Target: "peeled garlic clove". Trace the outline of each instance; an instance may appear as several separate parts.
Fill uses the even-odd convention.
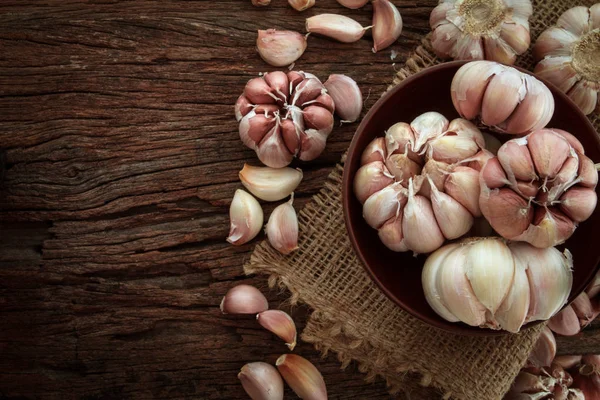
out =
[[[273,129],[276,124],[276,119],[268,117],[263,114],[258,114],[254,111],[251,111],[241,119],[239,126],[239,136],[243,143],[249,148],[256,149],[258,145],[269,131]]]
[[[580,323],[578,317],[575,312],[571,306],[567,306],[561,311],[550,319],[547,326],[554,332],[561,335],[566,336],[572,336],[578,334],[581,330]]]
[[[527,201],[512,190],[503,188],[505,189],[496,189],[486,192],[482,190],[480,201],[481,211],[497,233],[506,238],[511,239],[517,237],[526,231],[533,219],[533,212]]]
[[[415,195],[412,178],[409,180],[408,199],[403,212],[402,229],[407,247],[412,250],[415,254],[428,253],[437,249],[443,244],[445,239],[438,225],[430,202],[426,197],[419,195]]]
[[[483,96],[482,109],[482,122],[489,126],[495,126],[506,120],[513,112],[525,96],[526,90],[520,71],[510,68],[494,76],[490,81]]]
[[[498,309],[494,316],[501,328],[514,333],[518,332],[524,323],[528,313],[530,301],[530,290],[529,283],[526,272],[526,266],[521,262],[515,259],[515,271],[514,280],[507,296]]]
[[[404,237],[402,233],[402,212],[396,217],[394,217],[384,224],[378,231],[378,235],[383,244],[388,248],[393,251],[400,252],[404,252],[409,250],[404,240]]]
[[[358,119],[362,110],[363,102],[362,94],[356,82],[351,78],[345,75],[337,74],[332,74],[324,84],[325,87],[332,98],[336,106],[336,112],[344,121],[353,122]]]
[[[595,188],[598,182],[598,172],[593,161],[583,154],[579,154],[580,165],[579,166],[579,184],[583,186],[591,188]]]
[[[373,25],[372,32],[374,44],[373,47],[373,52],[385,49],[396,41],[401,34],[403,25],[400,13],[396,7],[388,0],[372,0],[373,10]]]
[[[562,28],[578,36],[580,36],[585,33],[588,32],[589,28],[588,22],[590,17],[590,15],[588,7],[581,6],[577,6],[569,9],[560,16],[557,21],[557,26]]]
[[[296,327],[292,318],[285,312],[278,310],[268,310],[257,314],[256,318],[260,325],[273,333],[283,340],[284,340],[290,351],[293,350],[296,344],[297,336]]]
[[[528,364],[536,368],[549,367],[552,363],[556,354],[556,341],[552,331],[548,327],[544,327],[528,358]]]
[[[265,230],[269,241],[272,246],[282,254],[287,255],[298,248],[298,222],[296,213],[293,207],[293,193],[292,198],[287,202],[276,207],[271,214],[267,223]]]
[[[431,203],[434,215],[438,225],[445,238],[450,239],[455,239],[463,235],[469,231],[473,225],[474,219],[470,212],[463,206],[450,196],[438,190],[432,180],[428,178],[431,190]]]
[[[560,208],[568,216],[576,222],[581,222],[587,220],[593,213],[597,204],[597,196],[594,190],[581,187],[573,187],[566,192],[560,199]]]
[[[564,356],[559,356],[555,357],[553,361],[554,363],[559,365],[564,369],[570,369],[576,366],[576,365],[580,364],[582,357],[581,355],[562,355]]]
[[[550,122],[554,112],[554,99],[552,93],[542,82],[527,74],[523,75],[527,89],[527,93],[522,101],[508,119],[497,126],[501,130],[515,134],[523,134],[543,128]]]
[[[257,200],[245,191],[237,189],[229,209],[230,221],[230,232],[227,241],[235,245],[242,245],[253,239],[259,233],[263,223],[263,212],[261,207]]]
[[[272,168],[281,168],[289,165],[292,160],[294,155],[288,151],[281,134],[281,129],[279,125],[275,125],[265,136],[256,149],[257,156],[262,163]]]
[[[256,44],[259,54],[264,61],[273,66],[280,67],[286,66],[291,64],[301,57],[305,50],[307,45],[305,36],[297,32],[289,31],[278,31],[274,29],[259,30]]]
[[[264,362],[254,362],[244,365],[238,375],[238,378],[241,382],[246,392],[252,400],[283,400],[284,390],[283,381],[276,368],[271,365]]]
[[[334,14],[320,14],[306,19],[306,32],[314,33],[329,37],[344,43],[350,43],[358,41],[365,34],[365,28],[353,19],[342,15]]]
[[[391,218],[399,215],[400,210],[406,201],[406,196],[402,193],[403,189],[400,183],[395,183],[375,193],[366,200],[363,206],[363,216],[368,224],[373,228],[378,229],[387,221]]]
[[[480,191],[479,180],[479,173],[474,169],[467,167],[458,166],[449,174],[444,183],[444,191],[466,208],[467,208],[474,217],[478,217],[481,215],[481,211],[479,203],[479,195]]]
[[[393,177],[387,170],[387,169],[383,163],[379,161],[376,161],[362,166],[356,173],[353,186],[356,197],[362,204],[373,194],[381,190],[394,182]]]
[[[566,57],[571,55],[572,47],[578,40],[578,36],[564,29],[555,26],[549,28],[540,34],[533,49],[533,55],[535,60],[538,61],[542,60],[546,57],[552,58],[555,57]]]
[[[574,86],[568,93],[569,96],[577,106],[581,109],[583,113],[587,115],[592,113],[596,108],[598,97],[598,87],[583,80],[582,80],[577,83]]]
[[[391,154],[387,159],[385,164],[390,173],[395,177],[398,182],[402,182],[406,185],[407,181],[412,177],[418,174],[421,170],[420,165],[410,159],[407,155],[401,154]]]
[[[570,153],[570,146],[566,140],[560,135],[551,130],[541,129],[530,134],[527,138],[528,143],[527,145],[531,154],[536,170],[541,178],[552,178],[556,176],[565,162]]]
[[[537,64],[534,70],[535,74],[541,78],[548,80],[560,90],[566,92],[572,88],[579,79],[576,71],[572,66],[572,59],[570,56],[566,57],[549,57],[542,60]]]
[[[503,168],[507,173],[509,180],[514,180],[531,181],[538,178],[535,170],[533,161],[528,146],[528,138],[519,138],[517,139],[513,139],[505,143],[498,151],[498,159]]]
[[[299,397],[306,400],[327,400],[327,390],[322,376],[315,366],[311,362],[300,356],[293,354],[286,354],[279,357],[275,363],[280,373],[286,382]]]
[[[288,0],[288,2],[296,11],[300,11],[300,12],[312,7],[315,5],[315,0]]]
[[[576,227],[573,221],[560,211],[553,207],[551,208],[536,208],[532,222],[526,231],[511,239],[515,240],[526,241],[536,247],[543,248],[554,246],[564,243],[572,234]]]
[[[365,149],[362,154],[361,159],[361,165],[365,165],[372,162],[377,161],[384,162],[387,157],[387,154],[385,142],[385,138],[382,137],[378,137],[371,142]]]
[[[451,92],[453,103],[456,109],[462,117],[468,120],[472,120],[480,113],[483,98],[488,84],[491,78],[496,74],[503,71],[507,68],[494,62],[482,61],[476,61],[465,64],[459,69],[452,80],[451,87]]]
[[[303,175],[301,169],[283,168],[256,167],[245,164],[239,175],[242,184],[253,194],[257,197],[266,201],[278,201],[288,196],[295,190],[302,180]]]
[[[221,312],[225,314],[255,314],[268,310],[268,302],[264,295],[256,288],[252,286],[244,284],[241,284],[230,289],[224,297],[220,305]]]
[[[353,9],[357,9],[362,7],[368,3],[368,0],[337,0],[339,4],[347,8]]]
[[[436,112],[427,112],[420,115],[411,122],[410,127],[414,133],[415,139],[412,150],[416,152],[420,152],[425,144],[430,140],[439,136],[446,131],[449,125],[449,121],[441,114]]]
[[[460,320],[450,312],[442,302],[437,287],[438,272],[446,258],[450,253],[459,247],[459,244],[454,243],[440,248],[430,255],[425,262],[422,273],[422,284],[425,297],[428,303],[438,315],[450,322],[457,322]]]
[[[235,105],[235,115],[236,119],[238,122],[246,115],[251,111],[253,106],[247,98],[242,94],[243,95],[240,95]]]

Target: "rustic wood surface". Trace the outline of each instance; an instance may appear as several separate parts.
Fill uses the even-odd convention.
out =
[[[248,0],[194,1],[92,1],[74,0],[20,1],[2,0],[0,10],[0,398],[9,399],[246,398],[235,375],[245,362],[260,360],[272,361],[287,348],[269,333],[259,328],[252,317],[222,316],[217,306],[228,289],[241,282],[257,285],[268,295],[271,307],[286,309],[287,294],[268,290],[265,277],[244,277],[242,269],[256,242],[236,248],[223,241],[228,232],[228,206],[238,183],[238,172],[245,162],[257,163],[255,154],[240,143],[231,107],[248,79],[271,69],[255,53],[256,30],[273,27],[303,31],[304,17],[323,12],[344,13],[369,26],[372,9],[346,10],[332,0],[317,0],[317,6],[299,15],[282,0],[274,0],[268,8],[253,8]],[[355,78],[365,93],[367,107],[374,103],[392,79],[394,72],[428,30],[428,14],[437,1],[394,0],[402,12],[405,28],[401,39],[391,48],[373,55],[369,35],[355,44],[341,44],[310,35],[308,49],[296,66],[325,78],[331,73],[345,73]],[[365,383],[355,364],[342,372],[334,354],[322,359],[310,345],[301,343],[296,351],[316,363],[323,373],[332,399],[388,398],[384,382]],[[337,127],[320,159],[301,166],[305,173],[295,204],[300,208],[316,192],[349,143],[356,125]],[[578,337],[560,339],[560,353],[599,352],[600,323]],[[301,306],[291,311],[301,329],[309,311]],[[275,205],[265,204],[267,214]]]

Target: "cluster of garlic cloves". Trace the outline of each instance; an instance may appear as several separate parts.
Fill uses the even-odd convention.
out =
[[[470,238],[462,241],[443,246],[428,257],[422,272],[422,283],[426,299],[435,312],[443,318],[451,322],[462,322],[468,325],[518,332],[523,325],[532,321],[548,319],[558,312],[566,302],[572,286],[572,258],[567,249],[564,254],[553,248],[539,249],[522,242],[507,243],[499,238]]]
[[[444,0],[433,10],[430,16],[430,25],[433,31],[431,39],[432,46],[436,54],[441,58],[450,58],[460,60],[490,60],[513,65],[517,56],[524,53],[530,46],[529,18],[533,12],[530,0]]]
[[[582,6],[575,7],[568,10],[559,17],[555,26],[549,28],[540,35],[534,47],[533,55],[538,63],[535,68],[535,73],[542,78],[546,79],[571,98],[585,114],[589,114],[600,111],[600,2],[589,8]]]
[[[514,68],[490,61],[473,61],[462,66],[454,76],[451,86],[452,101],[456,109],[463,118],[471,120],[479,116],[482,123],[504,133],[513,134],[525,134],[545,127],[553,116],[554,110],[554,100],[552,94],[548,88],[533,76],[520,72]]]
[[[597,201],[595,190],[598,178],[593,162],[582,152],[583,148],[571,134],[565,135],[563,130],[541,129],[521,138],[509,140],[499,150],[497,156],[489,160],[481,172],[481,186],[480,206],[483,214],[497,233],[507,239],[527,242],[538,248],[555,246],[564,242],[572,235],[578,224],[591,216],[595,209]]]

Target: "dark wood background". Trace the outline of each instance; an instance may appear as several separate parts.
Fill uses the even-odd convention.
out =
[[[73,0],[19,1],[1,0],[0,13],[0,399],[67,398],[87,399],[140,398],[182,399],[187,398],[217,399],[246,397],[235,375],[246,361],[273,360],[286,350],[281,341],[259,327],[252,317],[222,316],[217,306],[228,289],[241,282],[257,285],[267,294],[272,308],[285,307],[286,294],[268,290],[265,277],[244,277],[242,269],[256,242],[237,248],[224,242],[228,232],[228,207],[235,189],[240,187],[238,172],[246,161],[257,164],[254,152],[244,147],[238,137],[232,106],[247,80],[271,69],[255,53],[256,29],[275,28],[303,31],[305,17],[324,12],[342,13],[370,25],[371,5],[361,10],[345,10],[333,0],[317,0],[317,6],[299,15],[282,0],[276,0],[267,8],[253,8],[248,0],[193,1],[83,1]],[[345,73],[356,79],[365,94],[367,107],[373,104],[391,81],[395,71],[428,30],[428,14],[437,1],[395,0],[405,21],[403,36],[393,47],[373,55],[369,36],[354,44],[341,44],[310,35],[308,49],[295,66],[325,79],[331,73]],[[331,399],[388,398],[384,382],[366,383],[355,365],[342,372],[334,354],[323,360],[309,344],[299,344],[297,352],[315,362],[324,375]],[[324,154],[316,161],[302,165],[305,175],[294,204],[299,208],[315,193],[348,145],[356,125],[335,128]],[[600,351],[600,324],[577,337],[560,340],[560,353]],[[299,307],[292,312],[301,329],[309,310]],[[265,204],[267,214],[275,204]]]

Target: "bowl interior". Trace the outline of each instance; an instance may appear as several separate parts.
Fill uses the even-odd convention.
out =
[[[413,257],[412,252],[396,253],[386,248],[380,241],[376,231],[367,225],[362,216],[362,206],[353,194],[352,185],[356,171],[360,168],[360,157],[367,145],[377,136],[383,136],[385,130],[395,123],[402,121],[409,123],[420,114],[429,111],[437,111],[451,120],[459,116],[453,106],[450,93],[450,85],[455,72],[466,62],[447,63],[432,67],[408,78],[389,92],[376,103],[360,124],[351,144],[344,169],[343,188],[344,216],[350,240],[359,258],[374,281],[387,296],[402,308],[416,317],[434,326],[457,333],[481,335],[498,335],[506,332],[471,327],[461,323],[450,323],[441,318],[430,308],[425,299],[421,284],[421,272],[426,256]],[[591,218],[581,224],[564,246],[572,252],[574,260],[574,280],[569,302],[582,292],[593,277],[600,261],[600,249],[594,228],[600,226],[600,207],[595,210]],[[561,128],[574,134],[584,145],[587,156],[596,162],[600,162],[600,139],[588,120],[566,96],[546,82],[553,92],[556,107],[554,116],[548,126],[552,128]],[[600,186],[595,191],[600,194]]]

